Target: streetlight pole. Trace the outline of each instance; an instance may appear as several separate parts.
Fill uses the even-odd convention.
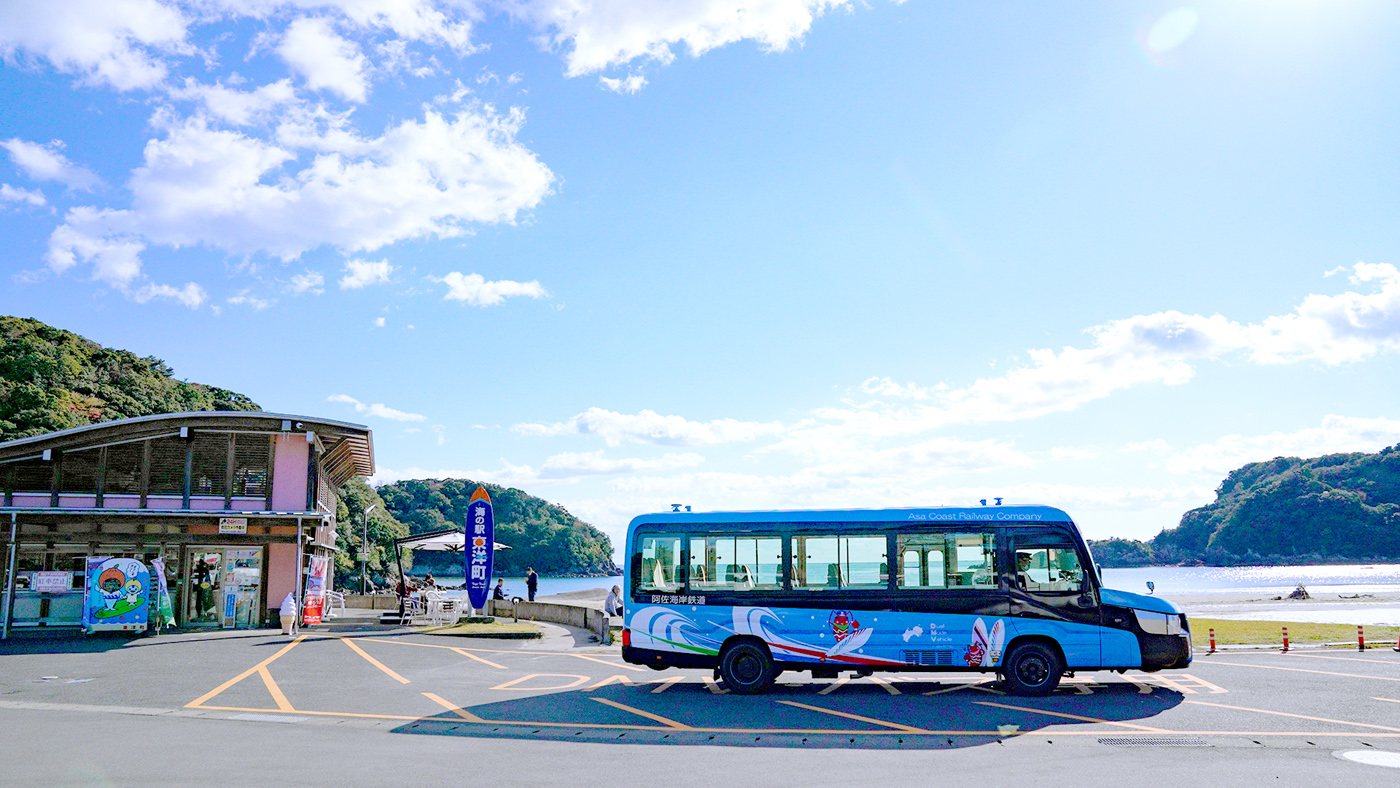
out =
[[[368,517],[371,511],[377,508],[377,504],[372,504],[362,512],[363,520],[361,551],[362,575],[362,585],[361,594],[367,593],[367,566],[369,554],[368,550],[367,531]]]

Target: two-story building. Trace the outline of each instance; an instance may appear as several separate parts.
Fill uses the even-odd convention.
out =
[[[311,556],[331,556],[335,549],[337,490],[349,477],[374,473],[372,435],[368,427],[324,419],[268,413],[220,411],[167,414],[112,421],[0,443],[0,553],[6,562],[3,622],[5,634],[13,627],[77,626],[86,593],[85,563],[93,557],[137,558],[149,566],[159,557],[164,564],[178,624],[186,626],[258,627],[271,621],[287,592],[302,596],[304,575]]]

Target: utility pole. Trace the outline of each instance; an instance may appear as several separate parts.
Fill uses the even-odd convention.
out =
[[[377,504],[372,504],[362,512],[363,522],[361,547],[360,545],[362,569],[362,583],[361,594],[367,593],[367,567],[369,556],[369,550],[367,536],[368,517],[371,511],[377,508]]]

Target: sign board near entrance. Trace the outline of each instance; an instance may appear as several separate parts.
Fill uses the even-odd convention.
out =
[[[247,533],[247,518],[219,518],[219,534],[224,535],[243,535]]]

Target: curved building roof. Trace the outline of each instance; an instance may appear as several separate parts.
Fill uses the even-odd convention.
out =
[[[370,476],[374,473],[372,431],[366,426],[322,418],[285,414],[238,411],[199,411],[169,414],[161,414],[108,421],[0,443],[0,463],[42,455],[44,451],[83,448],[175,435],[182,429],[271,433],[315,433],[324,448],[321,460],[331,483],[337,487],[355,475]]]

